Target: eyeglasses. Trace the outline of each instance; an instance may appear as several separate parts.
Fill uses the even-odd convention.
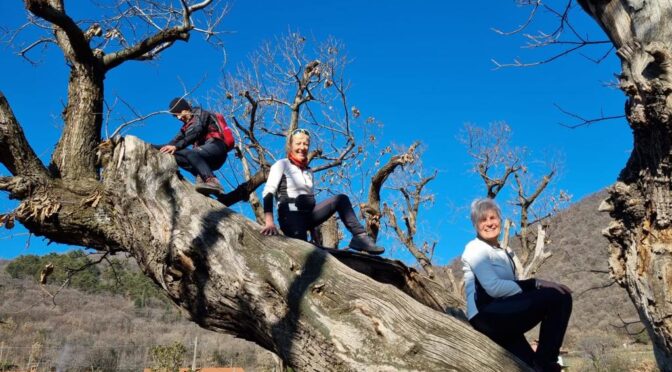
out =
[[[293,136],[299,134],[303,134],[309,137],[310,137],[310,133],[305,129],[301,128],[297,128],[291,132],[291,136]]]

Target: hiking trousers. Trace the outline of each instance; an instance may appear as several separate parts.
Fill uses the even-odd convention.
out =
[[[348,196],[343,194],[339,194],[329,198],[315,205],[312,209],[305,211],[294,211],[290,210],[289,203],[280,203],[278,210],[278,218],[280,227],[285,236],[298,239],[307,240],[307,231],[323,223],[335,213],[337,213],[347,229],[351,232],[353,236],[366,232],[362,225],[359,223]]]
[[[570,294],[564,294],[554,288],[540,288],[503,298],[498,298],[479,309],[477,315],[468,320],[475,329],[486,335],[495,342],[531,366],[535,362],[539,365],[548,365],[556,362],[572,310],[572,298]],[[535,353],[525,338],[524,334],[541,322],[538,347]]]
[[[213,171],[218,169],[223,165],[227,158],[227,148],[224,142],[216,139],[212,139],[200,146],[190,149],[185,148],[174,152],[175,159],[178,165],[195,176],[200,176],[203,181],[214,176]]]

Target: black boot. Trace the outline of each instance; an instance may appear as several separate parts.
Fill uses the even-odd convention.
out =
[[[378,255],[383,253],[385,249],[382,247],[376,245],[372,238],[365,233],[361,233],[353,237],[349,245],[349,248],[354,250],[367,252],[368,254]]]

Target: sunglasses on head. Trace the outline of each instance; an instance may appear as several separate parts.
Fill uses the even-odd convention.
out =
[[[303,134],[309,137],[310,137],[310,133],[305,129],[301,128],[297,128],[291,132],[292,137],[293,136],[297,134]]]

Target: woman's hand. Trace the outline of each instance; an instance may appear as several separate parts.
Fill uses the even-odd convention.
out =
[[[572,292],[570,288],[562,284],[549,281],[541,279],[535,279],[537,288],[553,288],[559,291],[564,294],[571,294]]]
[[[273,214],[271,213],[265,213],[265,225],[260,232],[264,235],[278,235],[278,231],[274,223],[273,218]]]

